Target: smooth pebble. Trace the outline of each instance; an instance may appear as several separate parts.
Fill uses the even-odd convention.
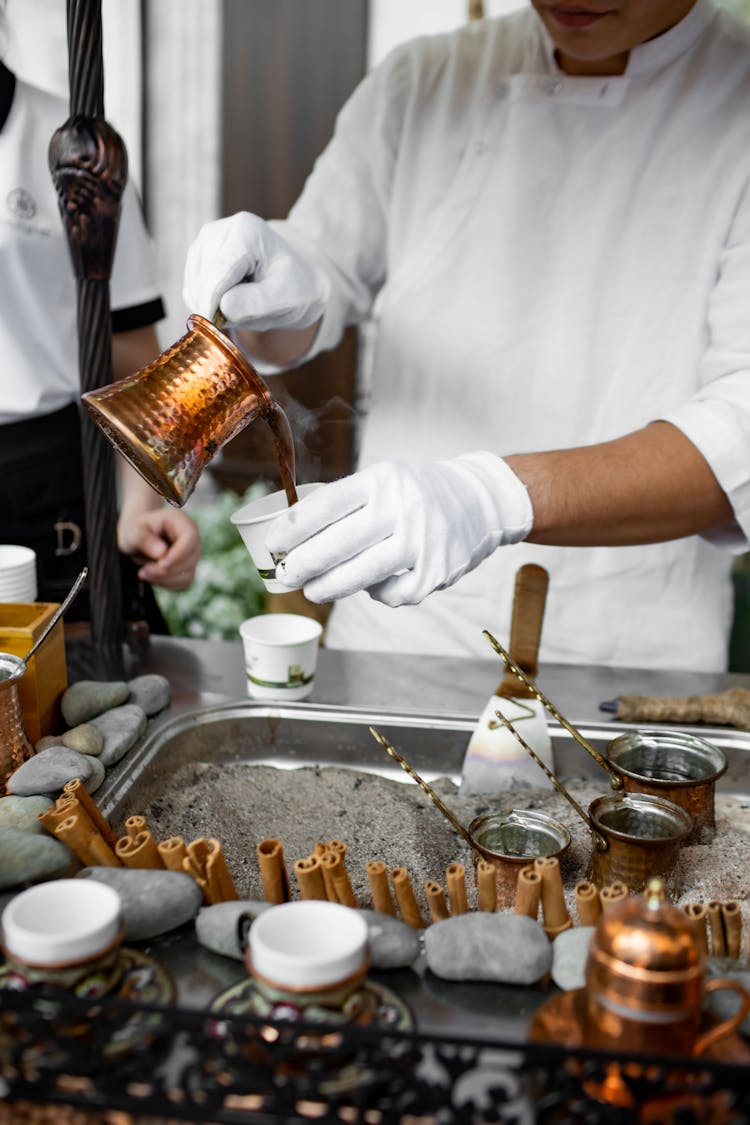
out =
[[[147,722],[146,714],[140,706],[128,703],[114,708],[92,719],[90,724],[96,727],[103,737],[103,747],[99,759],[107,769],[119,761],[135,744],[146,730]]]
[[[374,910],[364,909],[359,912],[367,922],[372,967],[376,969],[386,969],[405,968],[411,966],[418,957],[420,950],[420,939],[416,930],[398,918]]]
[[[585,984],[585,971],[591,939],[595,929],[595,926],[575,926],[557,935],[552,944],[552,962],[551,975],[554,982],[559,988],[565,991],[582,988]]]
[[[538,982],[549,972],[552,962],[552,946],[539,922],[527,916],[516,914],[475,912],[463,914],[433,923],[423,933],[428,968],[439,977],[450,980],[488,980],[506,983],[526,985]]]
[[[63,733],[60,739],[63,745],[84,754],[95,756],[101,754],[103,747],[103,737],[101,731],[91,723],[83,723]]]
[[[39,820],[38,816],[53,806],[54,802],[49,798],[40,795],[24,796],[8,795],[0,800],[0,829],[11,828],[21,831],[43,834],[46,830]]]
[[[155,673],[142,675],[127,681],[130,692],[129,702],[139,705],[148,717],[152,717],[167,707],[171,699],[171,686],[166,677]]]
[[[81,870],[77,877],[93,878],[114,888],[121,897],[126,940],[146,940],[177,928],[195,917],[203,901],[203,894],[195,880],[187,874],[175,871],[91,866]]]
[[[81,680],[67,688],[61,698],[61,708],[64,719],[69,728],[75,727],[105,712],[126,702],[130,693],[128,686],[124,681],[105,681]]]
[[[75,868],[77,861],[66,845],[46,833],[39,834],[8,827],[0,829],[0,890],[46,879],[66,876]]]
[[[257,915],[269,908],[271,904],[265,901],[251,900],[235,900],[202,907],[195,920],[196,937],[201,945],[213,952],[240,961],[245,960],[241,942],[240,926],[247,921],[251,923]]]
[[[88,788],[89,780],[98,775],[93,764],[99,760],[62,746],[56,746],[42,751],[26,761],[10,776],[7,782],[8,791],[13,794],[23,796],[59,794],[67,782],[75,778],[80,778]]]

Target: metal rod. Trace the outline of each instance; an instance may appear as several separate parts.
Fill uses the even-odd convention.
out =
[[[607,849],[607,842],[596,829],[588,814],[571,794],[567,790],[515,728],[503,713],[499,710],[494,713],[505,727],[516,739],[548,777],[551,782],[566,799],[585,823],[591,833],[595,847],[603,851]]]
[[[461,824],[435,791],[413,768],[399,753],[391,743],[378,731],[374,727],[369,727],[370,732],[379,744],[420,787],[449,821],[454,828],[462,837],[474,853],[476,849],[474,841],[466,828]]]
[[[582,747],[610,776],[612,788],[620,791],[624,785],[623,778],[563,715],[516,663],[509,654],[488,630],[483,630],[483,635],[489,642],[497,654],[502,658],[506,665],[527,688],[540,703],[549,711]]]

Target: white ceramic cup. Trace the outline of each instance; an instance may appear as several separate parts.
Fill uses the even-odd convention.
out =
[[[248,693],[252,698],[279,701],[301,700],[309,696],[313,688],[322,625],[313,618],[298,614],[270,613],[258,615],[243,622],[239,629],[243,645]]]
[[[0,930],[4,951],[10,957],[31,966],[57,968],[96,959],[121,940],[123,927],[120,895],[112,888],[92,879],[72,879],[53,880],[35,885],[19,893],[9,901],[0,918]]]
[[[250,926],[246,955],[248,970],[272,1000],[293,999],[295,1003],[314,1002],[341,1003],[362,980],[369,965],[368,926],[362,915],[352,908],[336,903],[317,900],[298,900],[270,907],[259,915]]]
[[[232,514],[231,521],[237,528],[267,590],[271,592],[287,592],[293,588],[278,581],[276,577],[276,561],[265,546],[265,540],[269,525],[288,507],[287,495],[283,489],[250,502]],[[296,488],[299,500],[321,486],[321,482],[302,484]]]

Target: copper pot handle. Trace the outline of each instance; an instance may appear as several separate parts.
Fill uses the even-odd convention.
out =
[[[737,993],[741,998],[741,1004],[737,1011],[730,1017],[715,1026],[696,1040],[692,1050],[693,1055],[701,1055],[713,1044],[731,1034],[738,1028],[750,1011],[750,996],[740,983],[730,978],[715,978],[705,983],[705,992],[708,993],[723,989],[728,989]]]

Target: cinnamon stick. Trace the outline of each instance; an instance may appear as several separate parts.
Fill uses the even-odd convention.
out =
[[[711,942],[711,954],[716,957],[722,957],[727,955],[727,951],[724,930],[722,914],[722,903],[714,900],[709,902],[707,908],[709,927]]]
[[[497,907],[497,884],[494,866],[487,860],[481,859],[477,861],[476,870],[477,888],[478,910],[488,912],[494,912]]]
[[[542,874],[531,864],[523,868],[518,873],[514,906],[515,913],[523,914],[536,919],[538,915],[542,889]]]
[[[338,902],[346,906],[356,907],[356,901],[348,872],[344,863],[342,853],[338,851],[327,851],[323,856],[319,857],[327,892],[331,901]]]
[[[115,854],[122,864],[130,868],[149,869],[164,869],[164,864],[156,843],[150,831],[146,829],[138,832],[133,836],[129,835],[120,838],[115,845]]]
[[[63,795],[70,795],[77,798],[80,804],[85,810],[92,824],[113,851],[117,838],[116,834],[89,793],[80,778],[73,778],[63,786]]]
[[[235,901],[239,897],[228,869],[221,844],[216,838],[200,838],[187,845],[187,854],[183,864],[184,870],[191,874],[203,891],[205,901],[209,906],[226,901]]]
[[[708,955],[708,931],[707,927],[708,919],[708,914],[706,904],[701,902],[693,902],[685,905],[684,910],[693,923],[696,941],[703,953]]]
[[[276,838],[266,838],[257,845],[256,852],[266,901],[276,905],[290,900],[290,887],[288,875],[285,865],[282,842]]]
[[[595,925],[602,912],[602,907],[598,887],[592,882],[585,880],[576,884],[574,891],[579,922],[580,926],[588,926]]]
[[[425,893],[427,900],[431,918],[433,922],[443,920],[449,917],[449,912],[444,892],[440,884],[429,879],[424,886]]]
[[[603,887],[600,891],[600,900],[603,912],[605,912],[613,906],[620,902],[628,896],[629,891],[627,886],[620,881],[616,881]]]
[[[425,924],[420,912],[408,873],[405,867],[396,867],[391,870],[391,880],[402,919],[415,929],[424,928]]]
[[[465,866],[460,863],[452,863],[446,869],[446,881],[451,912],[453,916],[468,913],[468,906],[465,877]]]
[[[106,842],[94,828],[88,818],[73,813],[55,825],[54,835],[67,845],[86,866],[101,866],[118,867],[120,864]]]
[[[721,908],[726,950],[728,956],[736,959],[740,957],[742,938],[742,915],[740,902],[736,900],[729,900],[722,903]]]
[[[396,909],[388,882],[386,864],[380,860],[369,860],[365,868],[373,902],[373,909],[392,916],[396,916]]]
[[[541,890],[541,899],[544,930],[551,939],[572,926],[572,922],[565,903],[559,861],[556,856],[536,857],[534,866],[541,876],[542,883]]]
[[[184,839],[180,836],[174,836],[158,843],[157,846],[160,858],[165,869],[184,872],[184,860],[187,855],[186,845]]]
[[[310,899],[327,900],[327,895],[319,857],[313,855],[296,860],[293,866],[294,873],[300,890],[300,897],[304,899]]]
[[[141,832],[149,830],[145,816],[137,814],[131,816],[126,819],[124,824],[126,835],[134,840]]]

